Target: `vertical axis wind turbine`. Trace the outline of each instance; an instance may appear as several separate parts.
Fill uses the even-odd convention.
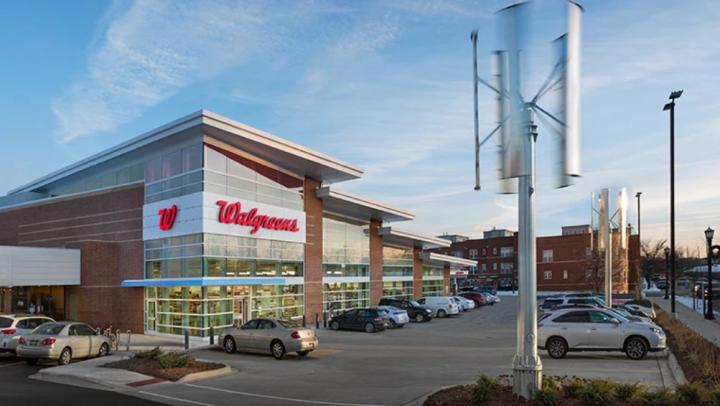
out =
[[[580,103],[580,58],[581,40],[580,36],[582,7],[574,1],[568,1],[568,20],[567,33],[554,40],[559,56],[549,76],[535,95],[529,101],[522,96],[522,66],[523,38],[526,25],[524,17],[528,7],[528,2],[515,4],[499,11],[496,15],[500,22],[504,45],[493,53],[495,86],[477,76],[477,30],[471,33],[474,58],[475,179],[475,190],[480,190],[480,148],[496,135],[498,165],[499,193],[518,193],[518,255],[519,309],[517,319],[517,332],[516,353],[513,360],[513,393],[528,400],[541,387],[542,365],[537,352],[537,303],[535,216],[535,144],[538,133],[534,120],[535,114],[557,137],[556,151],[559,155],[557,175],[557,187],[571,186],[574,177],[580,177],[579,158]],[[498,109],[497,126],[481,141],[479,137],[477,90],[479,82],[495,93]],[[552,91],[560,91],[560,115],[553,115],[537,103],[540,99]]]
[[[595,215],[598,219],[597,226],[598,239],[597,246],[598,251],[604,251],[604,285],[605,302],[607,306],[612,306],[613,283],[612,280],[613,262],[612,255],[613,241],[612,237],[613,233],[613,227],[618,228],[619,234],[619,248],[625,250],[628,248],[627,243],[627,224],[628,200],[626,188],[621,188],[618,193],[615,213],[610,216],[610,190],[607,187],[598,194],[592,193],[591,198],[591,250],[595,250],[592,240],[595,229]]]

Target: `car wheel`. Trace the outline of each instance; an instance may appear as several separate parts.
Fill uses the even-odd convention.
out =
[[[375,330],[375,326],[371,323],[367,323],[365,326],[365,332],[369,333],[373,333]]]
[[[397,324],[396,327],[399,328],[403,328],[404,326],[404,324]]]
[[[58,362],[59,365],[65,365],[69,364],[72,358],[72,353],[70,349],[70,348],[65,347],[62,351],[59,357]]]
[[[389,319],[388,324],[388,328],[393,329],[397,327],[397,325],[393,319]]]
[[[333,330],[339,330],[340,328],[340,323],[337,321],[332,321],[330,324],[330,328]]]
[[[236,344],[232,336],[228,336],[224,339],[223,346],[223,347],[226,353],[232,353],[236,352]]]
[[[286,351],[284,346],[281,341],[277,340],[274,340],[271,344],[271,352],[274,358],[278,360],[282,359],[285,355]]]
[[[644,358],[648,351],[647,345],[643,339],[639,337],[631,337],[626,341],[625,348],[625,352],[628,358],[635,360],[640,360]]]
[[[423,314],[417,313],[415,317],[415,321],[419,323],[424,321],[425,320],[425,316]]]
[[[437,316],[438,318],[442,318],[447,317],[447,312],[445,310],[441,309],[439,311],[438,309]]]
[[[26,364],[32,366],[38,365],[37,364],[39,360],[36,358],[29,358],[25,359]]]
[[[551,337],[546,344],[547,351],[551,358],[557,359],[562,358],[566,355],[568,351],[568,347],[566,342],[563,338],[559,337]]]
[[[298,351],[297,354],[298,356],[303,357],[307,356],[309,353],[310,352],[306,350],[304,351]]]
[[[109,351],[109,347],[107,343],[103,343],[101,346],[97,355],[97,357],[103,357],[108,355]]]

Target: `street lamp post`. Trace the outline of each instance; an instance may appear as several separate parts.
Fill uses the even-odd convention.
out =
[[[642,281],[641,271],[640,268],[641,259],[642,258],[638,257],[636,272],[637,272],[636,279],[636,299],[641,299]],[[642,192],[637,192],[635,196],[637,199],[637,210],[638,232],[638,238],[639,250],[641,250],[641,219],[640,200]]]
[[[712,266],[713,248],[712,241],[714,234],[714,230],[709,227],[705,230],[705,234],[707,242],[707,253],[708,275],[708,282],[707,307],[705,317],[708,320],[715,320],[712,298],[713,300],[712,281]]]
[[[668,293],[669,283],[668,270],[669,272],[669,261],[670,249],[666,246],[664,250],[665,258],[665,293],[664,298],[665,300],[669,299]]]
[[[671,312],[674,318],[677,318],[675,302],[675,214],[675,186],[674,155],[674,120],[675,100],[681,96],[684,91],[680,90],[671,92],[669,98],[671,101],[664,106],[663,111],[670,110],[670,230],[670,250],[671,260],[670,264],[671,290]]]

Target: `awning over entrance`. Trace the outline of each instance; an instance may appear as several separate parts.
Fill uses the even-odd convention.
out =
[[[81,266],[80,261],[80,249],[45,248],[12,246],[0,246],[0,286],[14,287],[33,286],[80,285]]]
[[[383,244],[405,247],[419,247],[425,249],[444,247],[449,247],[452,243],[448,240],[430,236],[426,236],[411,232],[398,229],[394,227],[381,227],[378,232],[383,238]]]
[[[174,287],[179,286],[183,287],[190,286],[224,286],[247,285],[276,285],[297,284],[302,283],[302,277],[294,278],[275,277],[253,278],[223,277],[201,277],[197,278],[174,278],[152,279],[124,280],[121,284],[122,287]]]
[[[378,220],[385,223],[390,222],[411,220],[415,218],[414,214],[408,211],[392,207],[386,204],[342,191],[335,189],[328,186],[317,189],[316,196],[323,201],[324,210],[331,213],[364,221],[371,220]]]
[[[476,261],[452,256],[429,252],[421,253],[421,258],[424,263],[431,263],[440,266],[449,266],[451,270],[451,275],[467,275],[466,268],[478,265]]]

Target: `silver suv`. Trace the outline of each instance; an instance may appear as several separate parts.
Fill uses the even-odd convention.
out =
[[[28,314],[30,315],[0,315],[0,352],[15,352],[21,335],[28,334],[41,325],[50,322],[55,322],[52,318],[45,316]]]
[[[657,326],[646,323],[631,321],[617,314],[606,310],[577,308],[579,309],[565,309],[546,314],[538,321],[538,345],[540,349],[546,349],[551,358],[562,358],[570,351],[623,351],[630,359],[637,360],[643,359],[648,352],[661,351],[666,348],[666,337],[664,331]]]

